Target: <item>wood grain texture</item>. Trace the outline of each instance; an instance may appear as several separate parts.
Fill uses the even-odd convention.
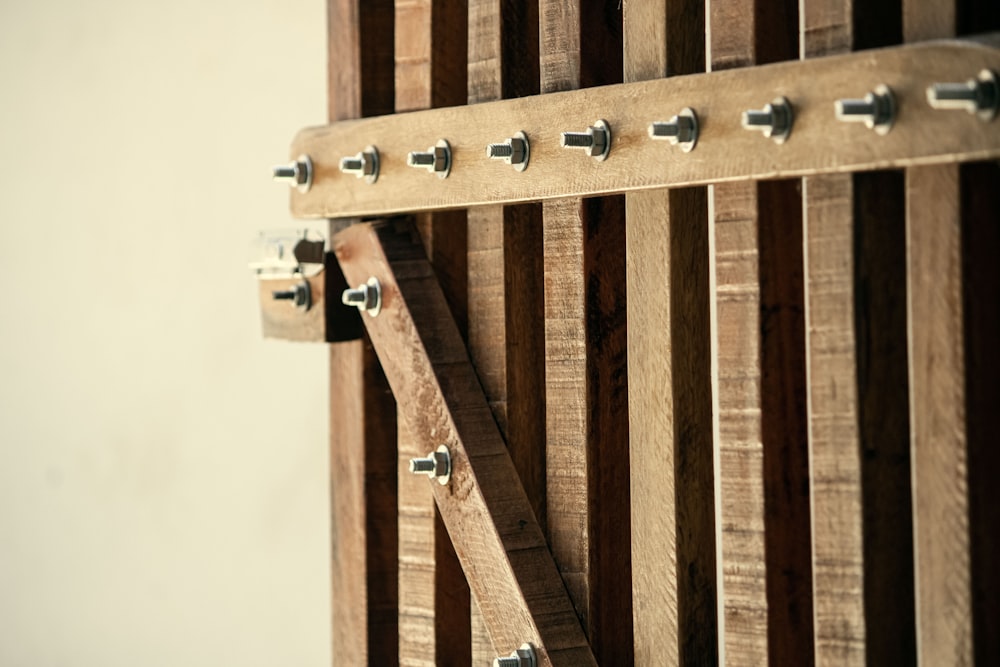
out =
[[[545,478],[544,425],[544,387],[543,344],[542,276],[540,207],[532,204],[512,207],[488,206],[468,210],[468,270],[469,352],[491,408],[537,516],[544,516]],[[469,3],[468,70],[468,98],[469,104],[538,93],[538,27],[537,4],[503,0],[473,0]],[[472,604],[472,664],[489,664],[499,653],[492,645],[475,601]],[[512,167],[497,162],[498,177]],[[517,130],[511,125],[495,129],[510,134]]]
[[[721,602],[724,661],[731,664],[812,665],[813,651],[808,464],[806,449],[804,323],[803,318],[801,201],[794,182],[718,185],[712,188],[714,215],[711,238],[715,293],[718,466],[720,553],[722,571]],[[711,68],[739,67],[797,56],[796,10],[791,3],[767,3],[742,0],[713,0],[709,5]]]
[[[547,522],[549,545],[599,663],[632,663],[631,587],[624,583],[631,581],[629,502],[625,263],[624,242],[624,201],[620,198],[547,201],[543,206],[545,352],[546,466]],[[541,91],[547,93],[621,81],[622,73],[621,14],[615,4],[588,0],[540,0],[539,9]],[[595,161],[578,153],[573,168],[586,168]],[[587,118],[577,129],[588,127],[596,118]],[[543,136],[528,129],[528,136]]]
[[[710,363],[707,230],[707,194],[704,188],[626,194],[629,392],[630,486],[632,531],[632,581],[635,658],[636,665],[687,664],[709,665],[718,663],[715,572],[715,546]],[[625,80],[636,81],[704,70],[704,41],[689,36],[704,34],[704,2],[624,3]]]
[[[365,338],[330,345],[331,569],[333,666],[346,667],[367,664],[396,664],[398,660],[398,597],[395,404],[370,343]],[[333,121],[392,112],[393,106],[392,0],[328,0],[328,119]],[[349,225],[351,220],[335,220],[330,223],[331,230]],[[370,45],[376,35],[383,39],[374,47]],[[334,286],[344,279],[339,271]]]
[[[447,532],[421,479],[409,479],[399,487],[400,533],[400,664],[466,665],[471,661],[470,593]],[[395,0],[395,100],[397,112],[465,103],[467,14],[464,4],[439,0]],[[463,332],[467,331],[466,218],[464,210],[421,215],[418,223],[425,249],[444,291],[450,312]],[[400,465],[406,467],[409,458],[428,454],[419,450],[419,440],[411,433],[409,441],[400,440]],[[406,150],[424,150],[427,146],[412,146]]]
[[[480,606],[494,645],[505,653],[526,641],[536,646],[541,665],[586,665],[595,663],[581,627],[484,396],[462,340],[413,226],[402,222],[376,226],[356,225],[337,235],[334,248],[347,278],[353,282],[363,276],[377,276],[382,284],[382,313],[376,318],[363,318],[405,419],[408,431],[420,450],[428,451],[445,442],[452,455],[452,478],[447,487],[425,479],[427,491],[433,495]]]

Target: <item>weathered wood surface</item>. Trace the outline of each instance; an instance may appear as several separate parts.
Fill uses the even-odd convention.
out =
[[[333,246],[346,275],[352,283],[375,275],[382,283],[382,314],[363,318],[417,448],[429,452],[443,442],[451,449],[452,477],[447,487],[425,479],[427,493],[433,495],[497,649],[505,653],[526,641],[538,647],[540,665],[581,665],[596,664],[573,607],[467,355],[466,348],[412,225],[405,223],[387,223],[379,226],[357,225],[339,233]]]
[[[266,338],[271,338],[302,342],[326,342],[326,272],[322,271],[316,275],[307,277],[258,278],[258,298],[261,314],[262,335]],[[297,307],[293,301],[274,299],[273,292],[290,290],[306,281],[310,286],[312,304],[307,311]]]
[[[542,314],[542,279],[540,207],[536,205],[486,206],[468,210],[468,342],[470,355],[495,418],[537,516],[544,518],[545,478],[544,417],[544,380]],[[468,102],[472,104],[538,93],[538,27],[537,4],[503,0],[473,0],[469,2],[468,61]],[[474,599],[471,608],[472,664],[488,665],[499,652],[493,647]],[[517,128],[497,128],[496,141],[502,141]],[[497,169],[511,168],[500,164]]]
[[[564,199],[543,203],[545,361],[547,539],[599,664],[631,663],[633,650],[631,615],[628,485],[628,429],[626,367],[626,299],[624,279],[624,209],[622,198]],[[547,93],[621,81],[621,13],[604,3],[586,0],[540,0],[539,9],[541,92]],[[577,151],[572,169],[587,169],[595,161]],[[534,145],[544,144],[544,136],[529,125],[525,128]],[[595,121],[596,116],[566,129],[582,130]],[[534,162],[534,149],[529,169],[544,174]],[[598,113],[593,106],[586,114]]]
[[[630,484],[632,535],[632,582],[635,661],[637,665],[717,664],[718,658],[709,320],[707,225],[707,194],[704,188],[692,188],[626,194],[626,230],[628,317]],[[704,35],[704,2],[700,1],[627,3],[623,7],[624,69],[626,82],[704,71],[704,39],[689,39],[689,34]],[[663,150],[681,150],[664,144]],[[665,120],[674,113],[664,109]]]
[[[330,345],[331,568],[333,665],[347,667],[366,664],[396,664],[398,660],[398,598],[395,405],[377,359],[366,338]],[[393,112],[392,0],[328,0],[328,115],[330,122]],[[331,220],[331,230],[339,229],[351,221]]]
[[[400,665],[466,665],[471,661],[470,596],[464,576],[445,529],[423,480],[408,474],[408,459],[426,455],[421,439],[400,426],[399,459],[400,562]],[[466,47],[464,38],[467,22],[464,4],[437,0],[395,0],[395,104],[398,112],[465,103]],[[464,210],[422,215],[418,224],[425,247],[441,283],[451,312],[464,332],[466,325],[466,223]],[[425,146],[408,150],[424,150]]]
[[[509,203],[758,178],[788,177],[1000,157],[1000,135],[995,124],[981,123],[974,115],[932,110],[926,102],[925,89],[933,81],[965,79],[984,66],[1000,70],[1000,51],[991,46],[952,42],[917,45],[753,68],[745,72],[721,71],[548,95],[340,123],[301,131],[292,143],[291,154],[310,153],[315,163],[315,183],[308,193],[291,192],[291,211],[298,217],[374,215],[495,203]],[[832,102],[872,89],[881,82],[891,86],[902,109],[892,132],[875,142],[854,124],[835,121]],[[674,105],[692,106],[703,120],[698,146],[690,153],[665,150],[663,142],[649,140],[647,126]],[[796,116],[790,139],[783,146],[740,126],[741,112],[762,107],[780,93],[794,104]],[[559,146],[559,132],[582,129],[602,116],[612,127],[613,143],[608,161],[600,162]],[[520,174],[484,156],[485,145],[506,134],[514,122],[531,140],[531,165]],[[444,136],[453,147],[453,168],[447,180],[405,165],[407,151],[425,149]],[[374,186],[338,171],[340,157],[354,154],[369,143],[378,146],[382,159],[379,180]]]

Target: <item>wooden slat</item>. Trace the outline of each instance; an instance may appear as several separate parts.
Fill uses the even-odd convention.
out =
[[[330,346],[331,563],[333,665],[347,667],[366,664],[396,664],[398,660],[398,601],[395,404],[367,337]],[[390,113],[393,108],[392,0],[328,0],[328,116],[331,121]],[[331,220],[331,230],[340,229],[351,221]]]
[[[905,302],[905,280],[902,271],[902,194],[898,175],[889,173],[811,177],[803,180],[807,306],[806,339],[809,364],[809,435],[813,529],[812,545],[816,659],[818,665],[910,664],[913,659],[912,557],[909,547],[912,537],[909,503],[908,433],[905,405],[898,401],[900,381],[905,385],[905,321],[898,305]],[[862,10],[849,0],[802,0],[800,46],[802,56],[812,58],[897,42],[901,24],[892,2],[868,2]]]
[[[620,198],[582,200],[564,199],[543,204],[545,343],[547,518],[548,535],[553,555],[600,664],[631,663],[633,649],[631,615],[628,485],[628,429],[626,367],[626,305],[624,277],[624,201]],[[541,92],[547,93],[621,81],[621,16],[601,2],[585,0],[540,0],[539,5]],[[594,160],[576,151],[571,169],[591,170]],[[582,130],[598,118],[588,118],[562,130]],[[529,138],[536,135],[544,146],[545,135],[526,127]],[[586,114],[600,113],[598,106],[583,110]],[[574,123],[574,116],[564,116],[563,123]]]
[[[421,439],[401,429],[408,437],[399,439],[400,473],[407,476],[399,485],[400,536],[400,665],[467,665],[470,660],[469,589],[432,498],[421,479],[413,479],[406,469],[409,458],[426,455]],[[465,103],[466,13],[462,4],[437,0],[395,0],[395,56],[396,112]],[[466,222],[464,210],[423,216],[418,223],[427,253],[441,281],[450,310],[464,332],[466,325]],[[427,145],[409,146],[405,150],[425,150]]]
[[[468,210],[468,266],[469,352],[493,413],[537,516],[544,514],[544,402],[536,399],[544,392],[542,309],[540,206],[524,205],[515,207],[487,206]],[[469,4],[468,65],[468,100],[470,104],[538,93],[538,29],[537,4],[502,0],[472,0]],[[471,607],[472,663],[486,665],[496,656],[510,652],[495,649],[474,599]],[[499,142],[519,129],[509,125],[496,128]],[[497,163],[498,178],[503,177],[511,167]]]
[[[429,450],[444,443],[451,451],[452,477],[447,485],[424,479],[427,492],[432,494],[472,586],[495,645],[506,648],[528,642],[536,646],[540,665],[595,665],[594,658],[495,422],[433,270],[424,255],[414,227],[403,222],[373,226],[356,225],[338,234],[333,247],[349,281],[363,282],[362,276],[376,276],[382,283],[382,313],[377,317],[363,317],[407,424],[408,431],[420,449]]]
[[[707,194],[704,188],[626,194],[629,392],[634,645],[636,665],[718,664],[710,364],[707,229]],[[687,36],[704,34],[704,1],[628,3],[624,5],[625,81],[638,81],[704,70],[704,42]],[[664,121],[681,109],[664,109]]]
[[[721,71],[577,91],[335,124],[301,131],[292,144],[292,154],[310,153],[316,165],[315,183],[308,193],[291,192],[292,211],[297,217],[372,215],[497,203],[509,203],[758,178],[793,177],[964,160],[985,160],[1000,156],[1000,131],[969,114],[940,113],[927,106],[925,88],[935,80],[963,80],[982,67],[1000,68],[1000,50],[983,44],[955,43],[925,44],[733,71]],[[855,124],[835,121],[832,101],[881,84],[891,85],[903,111],[892,131],[875,145]],[[679,102],[696,110],[703,120],[698,147],[691,153],[665,151],[662,143],[647,138],[648,123]],[[785,94],[795,104],[796,116],[791,139],[780,146],[740,126],[741,111],[763,106],[776,94]],[[531,167],[522,173],[512,171],[498,178],[498,164],[484,157],[484,147],[504,133],[513,118],[532,140]],[[585,126],[602,116],[612,127],[613,145],[609,160],[599,162],[559,147],[559,132]],[[406,151],[423,150],[443,136],[452,143],[454,163],[450,176],[444,180],[405,165]],[[379,180],[374,186],[338,171],[340,157],[354,154],[367,144],[378,145],[382,159]]]
[[[712,188],[714,215],[710,243],[716,284],[715,299],[719,508],[723,652],[725,661],[735,664],[809,665],[813,662],[812,612],[805,412],[801,223],[801,205],[795,182],[777,182],[718,185]],[[710,63],[713,69],[738,67],[797,57],[795,4],[788,2],[756,2],[752,0],[712,0],[709,4]],[[764,98],[747,108],[756,108],[770,101]]]

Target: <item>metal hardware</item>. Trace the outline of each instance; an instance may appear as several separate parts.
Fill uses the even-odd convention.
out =
[[[379,156],[377,148],[373,146],[367,146],[364,150],[353,157],[345,157],[341,159],[340,166],[340,170],[344,173],[353,174],[358,178],[364,178],[367,183],[371,184],[377,181],[379,173]]]
[[[514,136],[509,138],[504,143],[490,143],[486,149],[486,156],[491,159],[501,159],[508,164],[512,165],[517,171],[524,171],[528,165],[530,154],[529,140],[523,131],[519,131]]]
[[[260,232],[251,247],[253,261],[249,262],[249,267],[261,278],[277,278],[310,277],[318,274],[324,268],[325,236],[316,230],[304,229],[299,231],[289,230],[276,230]]]
[[[311,289],[308,282],[304,281],[295,285],[290,290],[282,290],[272,291],[272,298],[275,300],[287,300],[292,301],[296,307],[306,311],[312,306],[311,295]]]
[[[371,277],[366,284],[360,285],[356,288],[352,289],[346,289],[342,295],[342,303],[346,305],[352,305],[374,317],[378,316],[381,310],[382,300],[380,283],[377,278]]]
[[[442,179],[447,178],[450,173],[452,160],[450,145],[446,140],[443,139],[438,141],[436,145],[428,148],[426,152],[410,152],[407,157],[407,165],[413,167],[423,168],[430,172],[435,173]]]
[[[529,644],[522,644],[521,647],[514,651],[508,656],[495,658],[493,662],[493,667],[536,667],[536,659],[533,647]]]
[[[565,148],[577,148],[585,150],[590,156],[600,161],[606,160],[610,151],[611,141],[611,129],[605,120],[597,120],[593,126],[587,128],[586,132],[561,132],[561,146]]]
[[[431,479],[437,480],[439,484],[445,485],[449,482],[451,473],[451,461],[449,451],[445,445],[440,445],[436,451],[432,452],[423,458],[414,458],[410,460],[409,467],[410,472],[414,474],[425,474]]]
[[[684,152],[689,152],[696,146],[699,131],[697,117],[694,111],[690,108],[686,108],[666,122],[654,122],[649,126],[648,131],[650,138],[659,140],[666,139],[673,145],[680,145]]]
[[[996,74],[990,70],[984,69],[978,74],[977,78],[969,80],[963,83],[936,83],[927,88],[927,97],[929,105],[936,109],[962,109],[978,115],[983,121],[990,121],[996,116],[1000,105],[1000,88]]]
[[[849,122],[864,122],[867,127],[874,130],[881,135],[885,135],[892,128],[896,111],[894,98],[890,89],[884,85],[879,85],[862,99],[843,99],[835,101],[835,113],[838,120]]]
[[[272,168],[273,176],[273,180],[287,183],[291,186],[295,186],[299,191],[304,193],[308,191],[312,185],[313,173],[313,165],[311,159],[308,155],[300,155],[298,160],[287,165],[277,165]]]
[[[793,114],[792,109],[787,99],[780,96],[760,110],[749,110],[742,113],[742,126],[746,129],[753,129],[762,131],[766,137],[770,137],[780,144],[786,141],[790,133],[793,121]]]

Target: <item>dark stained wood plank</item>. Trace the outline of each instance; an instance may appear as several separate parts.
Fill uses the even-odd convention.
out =
[[[710,236],[715,284],[718,469],[722,611],[723,650],[726,661],[736,664],[812,665],[813,651],[808,464],[806,448],[804,323],[803,318],[801,201],[794,182],[769,182],[719,185],[712,188],[714,212]],[[796,3],[746,0],[712,0],[709,4],[710,63],[713,70],[760,64],[798,56]],[[761,151],[775,149],[762,143]]]
[[[398,660],[398,600],[395,403],[367,337],[330,346],[331,559],[333,665],[347,667],[365,664],[396,664]],[[328,0],[328,116],[330,121],[385,114],[393,110],[393,8],[391,0]],[[349,225],[351,220],[333,220],[330,231]]]
[[[465,579],[431,495],[419,479],[408,479],[399,485],[400,535],[400,664],[468,665],[471,659],[470,596]],[[395,111],[399,112],[465,103],[467,14],[463,4],[438,0],[395,0]],[[464,210],[421,215],[418,222],[425,248],[444,289],[449,306],[462,331],[467,327],[466,218]],[[409,434],[409,439],[400,441],[401,467],[413,456],[421,456],[418,434]],[[406,150],[426,150],[422,144]]]
[[[494,644],[506,652],[526,641],[537,648],[540,665],[596,665],[571,603],[473,369],[464,344],[414,227],[404,221],[373,226],[357,225],[338,233],[333,246],[346,276],[353,282],[364,282],[362,276],[377,276],[382,284],[382,314],[363,319],[384,366],[410,435],[425,452],[444,442],[451,452],[452,476],[447,486],[425,479],[426,491],[433,495],[477,598]]]
[[[627,279],[632,548],[632,581],[635,660],[636,665],[689,664],[710,665],[718,662],[710,355],[707,228],[707,191],[703,188],[626,194]],[[699,1],[630,3],[623,5],[625,81],[636,81],[704,71],[704,41],[689,36],[704,34],[704,2]],[[664,121],[673,113],[666,109]]]

